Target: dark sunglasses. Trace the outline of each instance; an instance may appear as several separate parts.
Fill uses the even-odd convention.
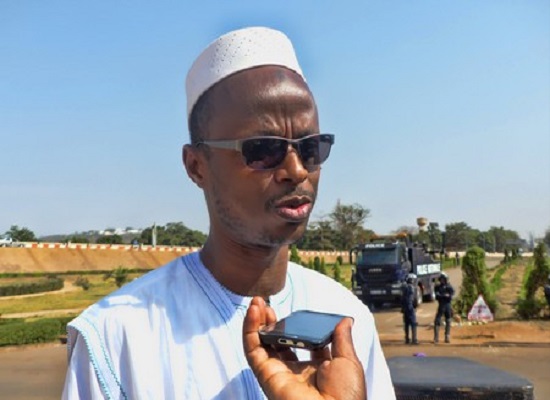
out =
[[[296,150],[302,161],[304,167],[316,167],[322,164],[328,157],[330,153],[331,147],[334,143],[334,134],[314,134],[297,139],[289,139],[281,137],[267,136],[260,136],[243,139],[203,141],[196,145],[206,145],[212,148],[227,149],[239,151],[242,154],[245,164],[249,167],[256,170],[267,170],[276,168],[283,162],[287,154],[290,145]]]

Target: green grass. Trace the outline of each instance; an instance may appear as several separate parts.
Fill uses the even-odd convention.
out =
[[[112,280],[105,281],[102,276],[88,276],[91,285],[88,291],[80,288],[72,292],[58,293],[50,293],[32,297],[12,297],[8,299],[0,299],[0,314],[24,313],[51,310],[75,309],[79,308],[83,309],[99,300],[118,288]],[[67,280],[76,280],[76,277],[67,277]]]
[[[502,277],[506,271],[507,271],[511,264],[509,263],[502,263],[496,270],[490,281],[490,287],[493,293],[495,293],[500,289],[502,288]]]
[[[341,276],[342,280],[340,283],[349,289],[351,289],[351,283],[352,267],[354,267],[350,264],[344,264],[340,266],[341,272]],[[326,264],[326,274],[327,276],[332,278],[334,275],[334,264]]]

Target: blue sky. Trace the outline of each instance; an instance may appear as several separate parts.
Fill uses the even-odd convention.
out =
[[[550,225],[550,2],[541,0],[523,1],[305,1],[285,2],[205,0],[199,2],[169,1],[33,1],[3,0],[0,9],[0,233],[14,224],[32,229],[38,236],[112,227],[143,227],[177,221],[207,233],[208,219],[202,194],[188,179],[181,164],[181,146],[188,141],[184,77],[195,56],[216,37],[229,30],[258,24],[283,30],[294,43],[300,62],[319,105],[322,131],[337,134],[334,150],[323,168],[320,192],[313,219],[319,219],[330,212],[339,198],[345,204],[358,203],[372,211],[365,227],[384,234],[404,225],[415,225],[416,217],[424,216],[441,224],[464,221],[481,231],[496,225],[515,230],[523,237],[541,236]]]

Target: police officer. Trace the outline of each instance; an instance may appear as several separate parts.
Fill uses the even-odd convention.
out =
[[[409,327],[412,332],[412,344],[418,344],[417,335],[417,326],[416,315],[414,305],[416,282],[416,275],[410,272],[407,276],[406,281],[402,288],[402,309],[405,334],[405,343],[410,344],[411,342],[409,334]]]
[[[439,343],[439,331],[441,323],[441,317],[445,315],[445,343],[450,343],[450,333],[452,312],[451,303],[454,293],[454,289],[449,282],[448,275],[444,272],[442,272],[439,277],[439,284],[435,288],[436,298],[438,302],[438,307],[434,325],[434,343]]]

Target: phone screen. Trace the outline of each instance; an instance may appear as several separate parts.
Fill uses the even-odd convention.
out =
[[[304,347],[308,348],[322,346],[326,344],[330,339],[335,327],[345,316],[336,314],[331,314],[303,310],[295,312],[273,325],[267,326],[260,330],[260,336],[263,342],[269,344],[280,344],[298,347]]]

